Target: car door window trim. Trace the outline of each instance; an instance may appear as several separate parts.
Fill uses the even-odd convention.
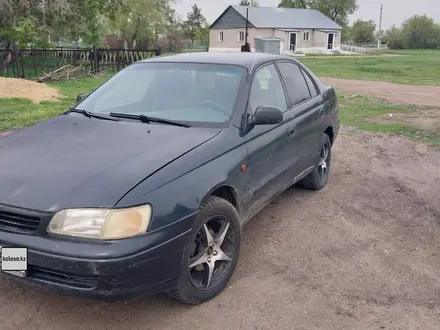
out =
[[[307,76],[311,82],[315,90],[315,96],[311,96],[311,98],[314,98],[321,94],[320,93],[319,89],[317,87],[316,83],[312,77],[303,69],[300,66],[299,68],[302,73],[307,85],[309,89],[310,94],[312,95],[309,84],[307,82],[305,75],[307,75]]]
[[[295,114],[292,116],[292,120],[297,118],[312,110],[314,108],[313,104],[317,102],[319,100],[315,100],[315,98],[310,98],[310,99],[295,105],[288,110],[289,111],[291,111]],[[309,105],[307,104],[310,103]]]

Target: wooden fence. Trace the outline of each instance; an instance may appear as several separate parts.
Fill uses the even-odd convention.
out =
[[[16,50],[8,49],[0,49],[0,76],[32,79],[40,76],[42,72],[48,73],[53,71],[58,67],[62,65],[69,64],[77,66],[82,65],[87,71],[94,72],[101,72],[105,71],[116,72],[128,65],[147,58],[160,55],[160,50],[136,50],[114,49],[72,49],[59,48],[55,49],[20,49]]]

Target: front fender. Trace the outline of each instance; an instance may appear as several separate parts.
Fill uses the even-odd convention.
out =
[[[185,217],[196,213],[204,199],[220,186],[228,186],[232,188],[239,203],[246,194],[248,187],[248,173],[240,170],[247,156],[247,151],[244,143],[239,143],[231,144],[231,139],[237,138],[239,134],[236,135],[225,133],[201,146],[199,150],[189,154],[174,162],[134,188],[119,201],[116,207],[126,207],[150,203],[153,209],[152,222],[149,230],[154,230],[171,224]],[[150,187],[157,186],[155,182],[165,182],[164,177],[173,178],[176,172],[180,173],[185,167],[189,169],[184,174],[153,189]]]

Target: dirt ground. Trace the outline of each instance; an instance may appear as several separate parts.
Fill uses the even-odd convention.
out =
[[[440,130],[440,109],[434,110],[413,111],[408,113],[394,113],[392,119],[388,115],[384,115],[379,118],[379,120],[375,119],[375,122],[384,123],[405,123],[426,130]]]
[[[397,84],[385,82],[373,81],[350,80],[346,79],[331,78],[325,77],[321,81],[347,93],[354,93],[374,96],[380,98],[384,98],[395,104],[411,104],[433,106],[440,106],[440,86],[420,86]]]
[[[149,297],[135,301],[108,304],[34,291],[0,278],[0,329],[122,329],[232,329],[440,329],[440,323],[440,194],[440,153],[404,138],[361,133],[344,127],[334,147],[334,157],[329,184],[323,191],[313,192],[292,188],[245,226],[243,249],[237,270],[227,290],[216,299],[200,306],[190,307],[181,305],[162,296]]]
[[[440,329],[440,152],[402,137],[366,133],[347,127],[343,127],[334,147],[330,179],[326,188],[319,192],[306,191],[296,188],[289,189],[245,226],[242,253],[237,269],[227,289],[217,298],[200,306],[187,307],[160,295],[127,302],[103,303],[35,291],[0,278],[0,329],[69,329],[126,329],[189,330],[198,329],[247,330],[286,329],[290,330],[315,329],[335,330],[346,329]]]
[[[0,77],[0,98],[13,97],[22,98],[26,98],[36,103],[46,100],[56,100],[59,96],[57,89],[48,86],[44,84],[31,81],[23,79],[11,78],[6,78]]]

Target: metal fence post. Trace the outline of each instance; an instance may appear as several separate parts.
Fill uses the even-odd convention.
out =
[[[99,73],[99,63],[98,50],[94,45],[93,50],[93,72],[95,73]]]

